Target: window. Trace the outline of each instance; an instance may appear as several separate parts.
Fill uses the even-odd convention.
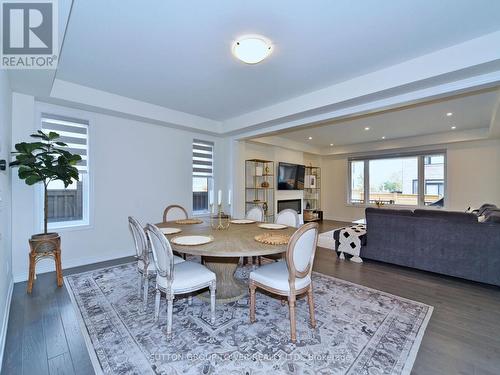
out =
[[[205,213],[209,212],[209,191],[213,191],[213,159],[214,143],[195,139],[193,142],[193,155],[192,159],[193,165],[193,180],[192,187],[193,199],[193,213]]]
[[[68,146],[68,151],[78,154],[83,158],[76,166],[79,171],[79,181],[75,181],[66,188],[61,181],[52,181],[48,186],[48,224],[51,229],[70,226],[89,225],[89,192],[88,137],[88,121],[82,120],[50,114],[42,113],[41,118],[41,127],[43,131],[49,132],[51,131],[56,132],[61,136],[60,141],[65,142]]]
[[[381,156],[371,158],[349,159],[349,175],[350,181],[349,188],[349,204],[372,204],[414,206],[443,206],[445,195],[445,155],[442,151],[430,154],[408,154]],[[368,202],[365,202],[364,196],[368,196]]]

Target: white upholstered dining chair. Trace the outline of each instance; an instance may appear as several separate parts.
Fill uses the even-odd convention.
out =
[[[279,261],[265,265],[251,272],[249,277],[250,301],[250,320],[253,324],[255,320],[255,309],[256,289],[259,288],[274,294],[281,296],[286,296],[288,300],[291,330],[291,338],[292,342],[296,342],[296,331],[295,304],[297,296],[303,294],[307,294],[309,307],[311,325],[314,329],[316,325],[314,313],[313,286],[311,276],[318,235],[318,223],[309,223],[300,227],[292,236],[288,244],[285,261]]]
[[[262,207],[260,206],[255,206],[248,210],[245,216],[245,218],[249,220],[253,220],[259,222],[263,222],[264,220],[264,211]]]
[[[280,211],[277,216],[275,222],[277,224],[282,224],[287,226],[292,227],[298,228],[300,225],[300,221],[299,216],[295,210],[291,209],[285,209],[281,211]]]
[[[180,263],[175,263],[171,246],[168,240],[156,226],[149,224],[146,227],[147,236],[150,242],[157,274],[156,281],[155,319],[158,320],[159,316],[161,292],[166,295],[167,307],[167,338],[170,339],[172,334],[172,324],[173,302],[175,295],[184,294],[188,294],[202,289],[209,288],[210,292],[211,308],[211,323],[215,324],[215,307],[216,275],[206,267],[198,263],[188,261],[184,261]]]
[[[169,206],[165,208],[163,215],[163,222],[178,220],[188,219],[188,214],[185,208],[179,205],[169,205]]]
[[[156,275],[156,268],[153,261],[151,252],[144,228],[142,226],[137,219],[128,216],[129,226],[134,242],[136,253],[137,263],[137,267],[140,277],[138,283],[138,291],[139,297],[142,292],[144,305],[146,305],[147,301],[149,282],[149,277]],[[178,256],[174,256],[174,263],[179,263],[185,261]]]

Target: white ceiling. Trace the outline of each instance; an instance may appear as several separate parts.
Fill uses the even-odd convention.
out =
[[[500,92],[495,90],[429,103],[352,119],[294,131],[284,132],[277,135],[281,138],[323,148],[333,144],[339,146],[378,141],[383,142],[382,137],[386,137],[385,141],[389,141],[394,139],[433,134],[452,131],[451,126],[456,126],[455,132],[471,129],[488,128],[490,124],[495,107],[500,97]],[[445,116],[449,112],[453,112],[452,117]],[[371,129],[366,132],[365,127],[369,127]],[[311,136],[312,140],[307,139]]]
[[[74,1],[56,78],[176,110],[217,120],[227,119],[443,48],[495,31],[500,29],[500,1],[484,0],[394,0],[390,1],[370,0],[317,0],[308,2],[287,0],[219,1],[208,2],[204,0],[180,1],[85,0]],[[275,50],[269,59],[258,65],[250,66],[235,60],[230,51],[231,42],[244,33],[260,33],[275,42]],[[381,129],[388,135],[406,136],[412,131],[403,118],[394,118],[390,129],[383,123],[373,123],[374,132],[360,136],[369,138]],[[444,131],[446,123],[435,123],[431,117],[420,118],[418,131]],[[483,126],[480,119],[472,118],[465,122],[469,127]],[[338,133],[337,138],[352,142],[350,131]],[[477,99],[482,103],[488,99]]]

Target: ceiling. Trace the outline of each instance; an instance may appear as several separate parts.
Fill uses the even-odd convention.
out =
[[[243,1],[221,0],[209,3],[204,0],[182,1],[85,0],[74,1],[55,78],[215,120],[224,120],[340,82],[490,33],[500,29],[500,1],[482,0],[395,0],[391,1],[369,0],[317,0],[308,2],[285,0],[267,1],[263,0]],[[445,131],[449,123],[438,120],[440,112],[448,110],[436,103],[432,112],[415,118],[412,109],[385,115],[386,121],[374,115],[369,121],[374,131],[349,134],[353,126],[363,128],[366,119],[315,129],[314,138],[319,140],[323,131],[329,138],[322,143],[370,141],[382,135],[401,137],[424,132]],[[273,54],[261,64],[247,65],[235,60],[230,51],[232,40],[245,33],[259,33],[269,38],[276,44]],[[455,107],[457,112],[466,104],[471,111],[463,111],[454,118],[458,126],[481,127],[486,119],[481,109],[489,105],[493,94],[459,99]],[[308,131],[288,133],[287,137],[303,137]]]
[[[461,96],[445,100],[423,104],[356,118],[350,120],[338,121],[304,129],[275,134],[279,137],[317,147],[326,148],[332,143],[335,147],[377,141],[383,142],[401,138],[448,132],[452,131],[451,127],[455,125],[457,132],[470,129],[489,128],[491,120],[500,96],[500,89]],[[454,115],[447,117],[448,111]],[[364,129],[369,126],[369,130]],[[381,138],[385,136],[385,141]],[[312,136],[312,140],[307,139]]]

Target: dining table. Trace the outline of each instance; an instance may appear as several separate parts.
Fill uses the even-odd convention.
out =
[[[169,240],[173,251],[183,254],[188,254],[202,257],[204,265],[216,274],[216,303],[227,303],[237,301],[246,295],[248,291],[248,286],[234,276],[242,257],[249,257],[262,256],[285,253],[287,249],[287,244],[273,245],[258,242],[255,238],[258,234],[269,233],[278,233],[291,237],[297,228],[289,227],[271,230],[259,227],[261,223],[257,222],[245,224],[238,224],[230,223],[227,229],[213,229],[208,218],[197,224],[181,224],[175,221],[169,221],[156,224],[160,228],[179,228],[181,232],[173,234],[165,235]],[[175,243],[174,238],[178,236],[186,236],[195,235],[211,236],[213,241],[202,245],[180,245]]]

